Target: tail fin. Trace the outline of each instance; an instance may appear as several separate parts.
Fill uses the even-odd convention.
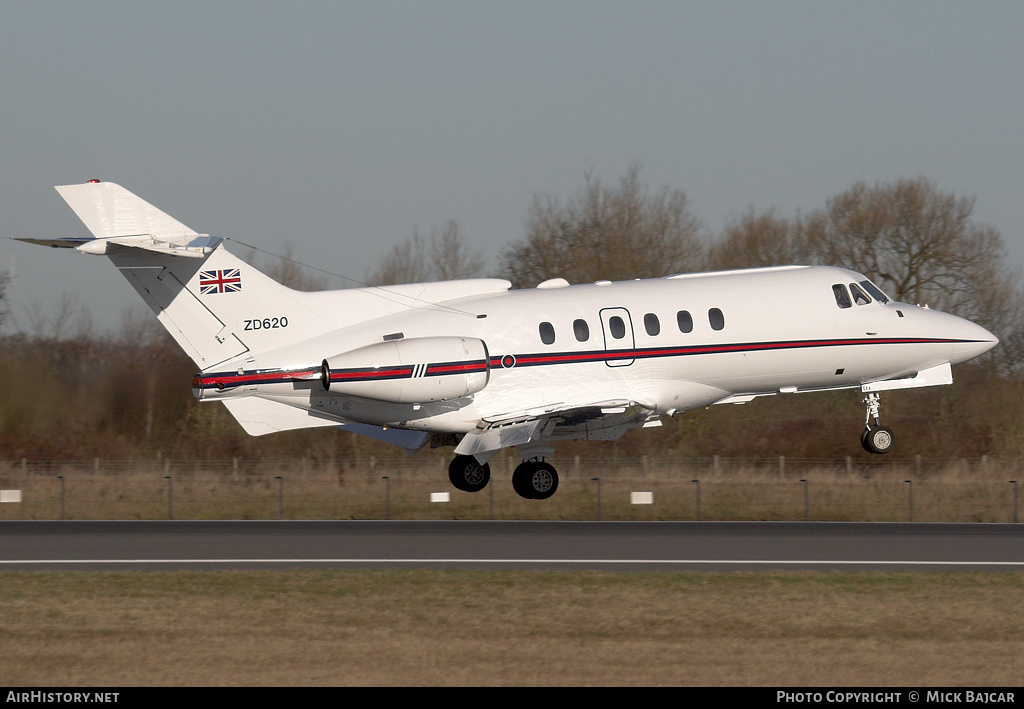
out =
[[[106,254],[156,314],[171,335],[201,369],[206,370],[243,355],[274,349],[294,341],[296,330],[308,337],[328,329],[331,325],[313,309],[304,294],[286,288],[227,251],[218,238],[201,235],[113,182],[95,182],[56,188],[96,238],[90,241],[76,240],[76,248],[89,253]]]
[[[93,180],[84,184],[61,186],[55,188],[85,225],[96,238],[125,237],[144,235],[173,237],[198,236],[196,232],[143,200],[117,184]]]
[[[344,327],[408,309],[509,290],[510,282],[497,279],[484,279],[307,293],[285,287],[227,251],[218,237],[199,234],[115,183],[93,181],[82,185],[61,186],[56,188],[96,238],[22,239],[33,243],[107,255],[156,314],[162,323],[203,372],[232,360],[231,367],[254,368],[255,356]]]

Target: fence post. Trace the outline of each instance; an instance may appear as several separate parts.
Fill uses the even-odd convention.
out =
[[[1012,480],[1008,482],[1013,485],[1013,522],[1018,524],[1018,486],[1016,480]]]
[[[279,483],[279,520],[283,520],[283,476],[275,476]]]
[[[846,458],[846,467],[847,475],[851,477],[853,473],[852,462],[852,457],[848,455]]]
[[[168,475],[164,477],[166,478],[168,485],[168,520],[174,520],[173,511],[173,498],[172,477]]]
[[[908,512],[909,522],[913,522],[913,480],[905,480],[904,482],[908,484]]]
[[[695,479],[690,481],[696,484],[696,517],[697,521],[701,521],[701,496],[700,483],[699,479]],[[717,455],[716,458],[717,461]]]
[[[60,519],[62,522],[65,518],[65,485],[64,476],[58,475],[57,477],[60,482]]]
[[[600,477],[595,477],[590,479],[596,483],[596,507],[597,521],[601,521],[601,492]]]
[[[809,484],[807,479],[803,479],[799,480],[804,484],[804,490],[805,512],[805,521],[809,521]]]
[[[487,487],[489,488],[489,519],[493,521],[494,517],[494,489],[495,487],[493,479],[488,481]]]
[[[779,468],[780,480],[783,480],[785,477],[785,456],[779,456]]]
[[[382,478],[386,484],[386,521],[391,519],[390,492],[390,483],[389,476],[382,476]]]

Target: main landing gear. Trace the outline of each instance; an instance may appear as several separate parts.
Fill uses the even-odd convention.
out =
[[[880,454],[888,453],[894,443],[893,432],[889,428],[879,423],[880,395],[876,392],[870,392],[863,400],[867,407],[867,412],[864,430],[861,435],[861,443],[865,450],[871,453]],[[874,425],[870,424],[873,417]]]
[[[474,456],[457,455],[449,465],[449,477],[451,482],[456,489],[467,492],[477,492],[485,488],[490,479],[490,469],[487,463],[480,464]]]
[[[513,473],[513,487],[517,494],[526,499],[547,499],[554,494],[558,486],[558,477],[555,468],[544,460],[531,459],[522,462]]]
[[[515,470],[512,477],[513,488],[522,498],[540,500],[550,498],[558,489],[558,476],[554,467],[542,459],[533,458],[523,461]],[[477,492],[485,488],[490,480],[490,469],[487,463],[479,463],[474,456],[457,455],[449,465],[449,479],[456,489],[467,492]]]

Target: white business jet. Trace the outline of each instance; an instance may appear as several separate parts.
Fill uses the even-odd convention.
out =
[[[860,443],[870,452],[885,453],[892,447],[893,433],[879,421],[879,392],[952,383],[951,366],[988,352],[998,341],[988,330],[956,316],[891,300],[865,276],[839,267],[791,266],[669,276],[665,278],[573,285],[557,277],[531,289],[513,290],[506,280],[482,279],[302,293],[279,284],[224,249],[221,238],[197,233],[118,185],[95,181],[56,188],[92,233],[92,238],[22,240],[108,256],[201,370],[192,379],[193,394],[203,401],[221,401],[250,436],[308,427],[335,427],[415,450],[428,444],[456,446],[448,477],[458,490],[481,491],[490,481],[489,459],[501,448],[514,447],[523,461],[511,476],[514,490],[525,499],[548,499],[558,486],[551,442],[570,439],[615,440],[632,428],[660,426],[663,417],[712,404],[743,403],[765,395],[856,388],[865,393],[866,417]]]

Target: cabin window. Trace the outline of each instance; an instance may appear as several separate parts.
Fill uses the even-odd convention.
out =
[[[860,281],[860,285],[877,301],[881,303],[887,303],[890,299],[878,287],[869,280]]]
[[[871,302],[871,298],[855,283],[851,283],[849,286],[853,301],[858,305],[866,305]]]
[[[582,319],[576,319],[573,323],[573,329],[576,339],[580,342],[584,342],[588,340],[590,335],[589,331],[589,327],[586,321]]]
[[[693,329],[693,320],[691,314],[687,311],[683,310],[677,312],[677,324],[681,333],[690,333]]]
[[[555,332],[551,323],[547,322],[542,322],[539,326],[539,332],[542,343],[548,345],[553,344],[555,340]]]
[[[725,325],[724,315],[720,309],[716,308],[713,308],[708,311],[709,322],[713,330],[719,331],[723,329]]]
[[[852,302],[851,302],[845,286],[841,284],[836,284],[831,287],[837,304],[839,308],[843,309],[852,308]]]
[[[652,337],[660,334],[660,323],[658,318],[654,313],[649,313],[644,316],[644,324],[647,334]]]
[[[609,329],[610,333],[614,339],[622,339],[625,335],[626,330],[624,322],[620,316],[612,316],[608,321]]]

